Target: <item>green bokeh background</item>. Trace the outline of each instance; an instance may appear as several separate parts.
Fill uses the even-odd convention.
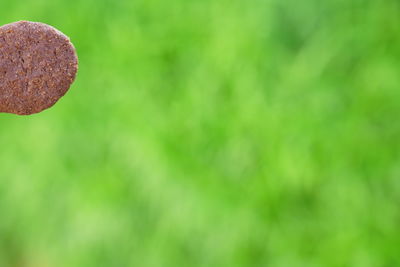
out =
[[[77,79],[68,94],[51,109],[28,118],[0,113],[0,266],[22,267],[161,266],[204,266],[233,267],[237,266],[312,267],[322,266],[377,267],[400,266],[400,39],[400,2],[396,0],[170,0],[29,0],[1,2],[0,24],[21,20],[40,21],[54,26],[70,36],[78,51],[80,67]]]

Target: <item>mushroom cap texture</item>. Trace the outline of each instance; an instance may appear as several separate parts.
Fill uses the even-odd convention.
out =
[[[54,105],[68,90],[75,79],[78,68],[78,58],[74,47],[67,36],[62,33],[51,26],[36,22],[20,21],[0,27],[0,112],[22,115],[27,115],[40,112]]]

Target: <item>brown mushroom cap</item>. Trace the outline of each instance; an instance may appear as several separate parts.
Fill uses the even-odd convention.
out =
[[[78,60],[75,49],[67,36],[49,25],[35,22],[20,21],[0,27],[0,112],[22,115],[27,115],[40,112],[54,105],[68,90],[75,79],[78,67]]]

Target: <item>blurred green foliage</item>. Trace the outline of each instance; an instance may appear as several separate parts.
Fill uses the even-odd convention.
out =
[[[26,117],[0,113],[0,266],[22,267],[111,266],[204,266],[233,267],[237,266],[310,267],[322,266],[381,267],[400,266],[399,249],[400,229],[400,2],[396,0],[204,0],[200,1],[186,0],[19,0],[1,2],[0,24],[21,20],[40,21],[54,26],[70,36],[78,51],[80,62],[78,77],[70,92],[53,108],[40,114]]]

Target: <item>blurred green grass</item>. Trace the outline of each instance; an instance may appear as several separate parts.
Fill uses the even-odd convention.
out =
[[[106,0],[5,1],[0,11],[0,24],[21,20],[41,21],[52,25],[70,36],[79,53],[80,67],[77,79],[70,91],[55,107],[40,114],[28,117],[0,114],[0,266],[31,267],[76,266],[267,266],[278,267],[349,266],[353,267],[398,266],[400,184],[400,3],[395,0],[303,0],[220,0],[216,1]]]

